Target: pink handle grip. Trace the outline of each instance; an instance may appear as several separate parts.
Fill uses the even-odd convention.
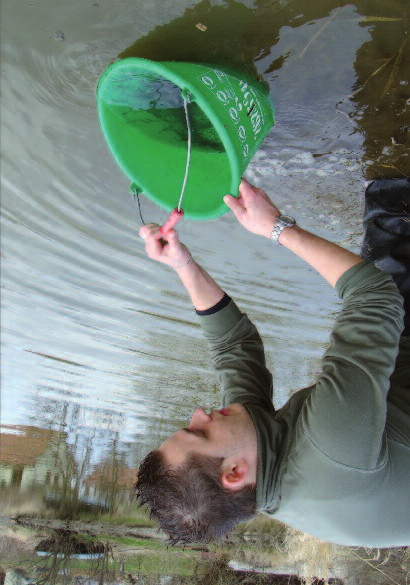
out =
[[[161,227],[160,232],[161,237],[165,237],[166,233],[173,229],[177,222],[182,218],[184,214],[183,210],[179,211],[176,207],[172,212],[170,216],[163,226]]]

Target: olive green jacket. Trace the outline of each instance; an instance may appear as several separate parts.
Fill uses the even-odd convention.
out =
[[[258,442],[257,477],[257,509],[320,539],[340,544],[374,547],[404,546],[410,544],[410,338],[402,338],[400,353],[394,374],[389,382],[395,365],[402,327],[402,300],[391,278],[369,263],[362,263],[348,270],[337,282],[336,291],[343,300],[343,307],[331,335],[329,348],[324,355],[321,374],[314,385],[298,391],[276,412],[272,404],[272,377],[266,367],[262,341],[256,328],[232,300],[220,311],[200,318],[204,333],[209,342],[223,397],[224,407],[234,402],[243,404],[254,421]]]

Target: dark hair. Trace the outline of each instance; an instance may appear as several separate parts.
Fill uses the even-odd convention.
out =
[[[135,485],[137,500],[140,506],[147,505],[151,518],[157,520],[167,536],[170,544],[198,542],[206,543],[222,538],[239,523],[251,519],[256,513],[256,484],[248,485],[236,491],[224,488],[221,479],[221,464],[223,459],[196,454],[192,454],[182,466],[176,469],[165,466],[162,454],[158,449],[149,453],[141,463]]]

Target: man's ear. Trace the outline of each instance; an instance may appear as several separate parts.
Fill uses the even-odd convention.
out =
[[[248,464],[245,459],[241,459],[241,460],[230,463],[226,460],[222,463],[222,475],[221,480],[224,488],[226,489],[237,490],[244,487],[248,483]]]

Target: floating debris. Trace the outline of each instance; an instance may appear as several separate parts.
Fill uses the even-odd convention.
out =
[[[61,31],[56,31],[52,36],[53,39],[57,41],[63,42],[65,40],[65,36],[63,32]]]

